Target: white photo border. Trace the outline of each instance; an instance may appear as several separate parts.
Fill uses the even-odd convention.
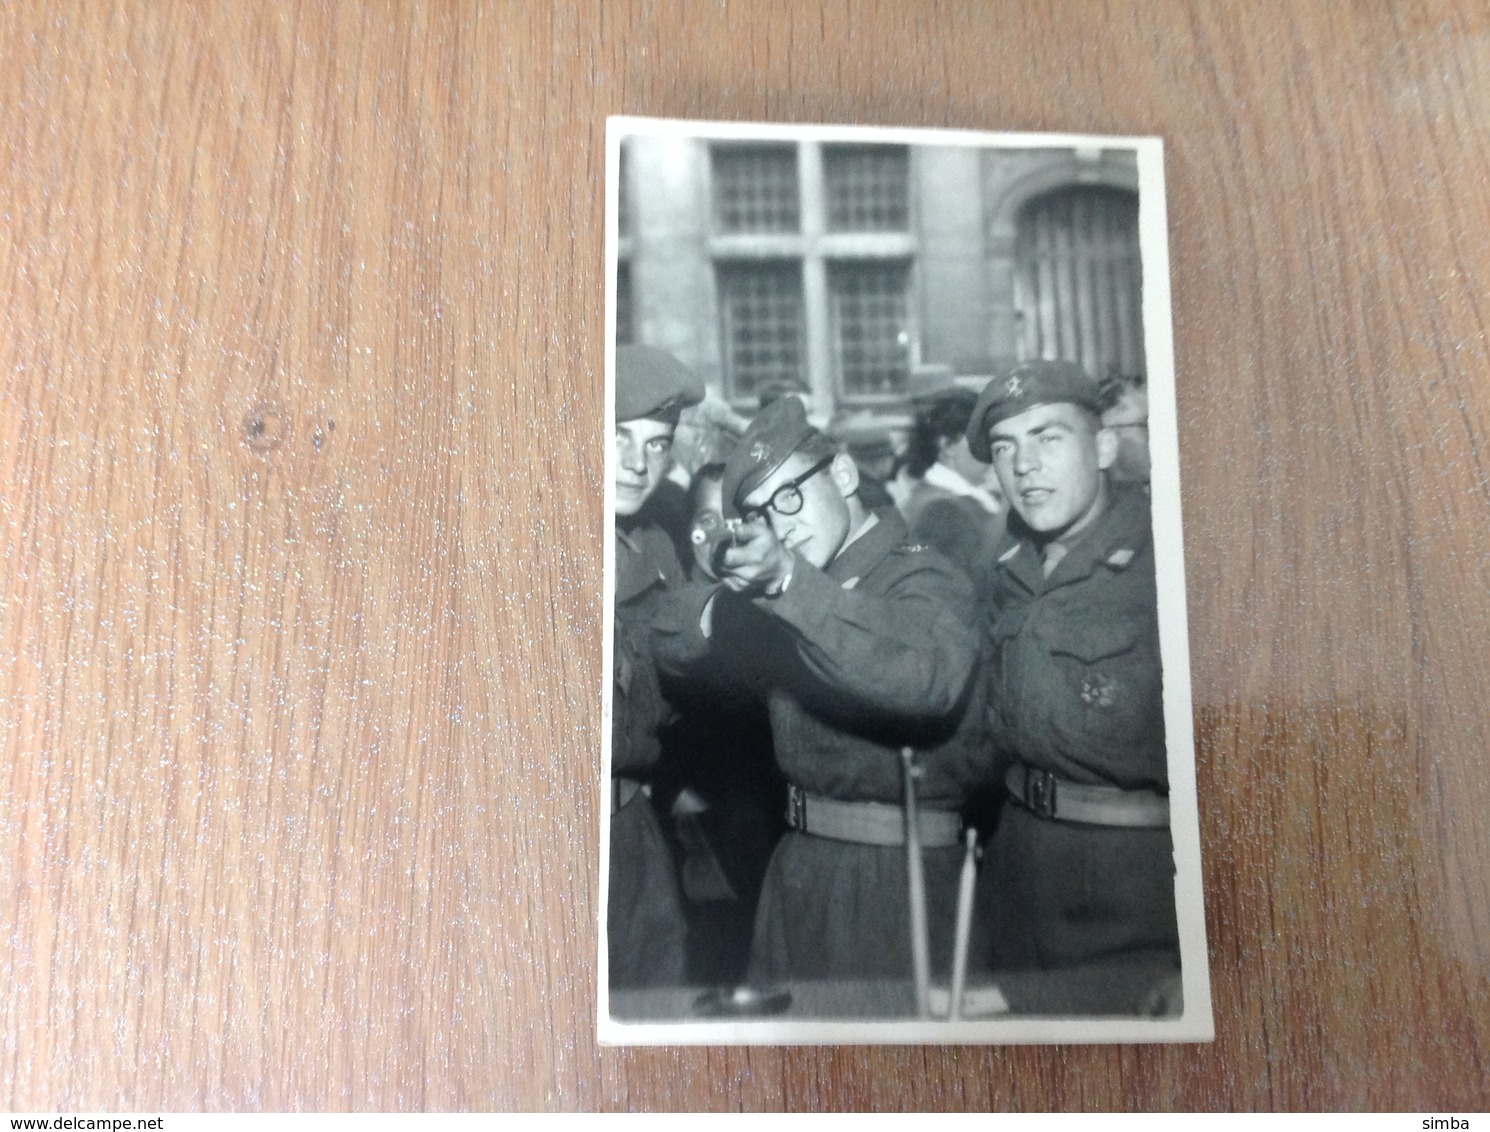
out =
[[[1204,913],[1189,657],[1163,139],[1159,137],[969,131],[948,129],[718,122],[614,116],[606,122],[605,223],[604,574],[597,1009],[597,1038],[604,1045],[711,1045],[1160,1043],[1213,1041],[1215,1037]],[[619,230],[620,141],[631,135],[680,135],[705,139],[844,142],[995,149],[1088,148],[1133,150],[1137,159],[1143,326],[1149,408],[1151,494],[1163,690],[1184,1012],[1177,1018],[1014,1016],[960,1021],[903,1019],[699,1021],[633,1022],[611,1017],[607,957],[615,557],[614,436],[614,381]]]

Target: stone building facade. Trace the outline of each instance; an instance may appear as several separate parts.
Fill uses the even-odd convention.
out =
[[[712,391],[741,410],[753,410],[763,386],[801,383],[819,420],[854,415],[891,419],[904,416],[906,383],[916,366],[945,365],[971,386],[1009,362],[1034,356],[1078,359],[1097,378],[1141,376],[1144,370],[1135,155],[1132,150],[845,144],[814,140],[746,141],[638,134],[622,139],[616,336],[667,349],[703,374]]]

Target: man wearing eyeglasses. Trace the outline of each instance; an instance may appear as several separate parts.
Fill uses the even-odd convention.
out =
[[[650,642],[652,620],[663,594],[683,580],[675,552],[667,534],[644,516],[643,507],[662,483],[670,465],[672,441],[682,408],[700,402],[704,390],[696,375],[664,351],[642,346],[623,346],[617,349],[613,483],[616,516],[610,841],[607,934],[610,985],[614,988],[674,985],[684,982],[686,925],[671,851],[650,800],[649,777],[662,752],[658,732],[666,711]]]
[[[920,824],[933,959],[946,965],[955,913],[962,805],[990,768],[978,736],[983,714],[973,596],[967,576],[934,551],[909,543],[905,525],[893,511],[874,513],[862,503],[856,464],[807,423],[801,402],[786,398],[758,414],[726,465],[722,491],[726,507],[742,520],[733,543],[718,553],[720,588],[691,595],[690,615],[670,619],[660,650],[681,658],[710,632],[716,602],[748,601],[768,615],[762,633],[775,633],[777,663],[771,674],[768,701],[776,757],[789,785],[786,832],[764,879],[752,941],[750,977],[759,982],[793,979],[904,979],[911,974],[901,748],[918,751]]]

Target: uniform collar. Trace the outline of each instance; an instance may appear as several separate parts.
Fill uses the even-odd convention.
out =
[[[638,555],[642,553],[642,548],[634,536],[618,524],[615,528],[615,534],[619,543],[623,545],[632,553]]]
[[[1108,483],[1108,505],[1103,513],[1070,544],[1066,555],[1047,580],[1043,573],[1040,548],[1011,511],[1010,531],[996,553],[998,567],[1031,592],[1039,592],[1089,577],[1098,567],[1114,571],[1124,570],[1148,545],[1151,539],[1149,498],[1141,489]]]

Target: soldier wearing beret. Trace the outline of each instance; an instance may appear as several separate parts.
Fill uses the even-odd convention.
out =
[[[788,397],[758,415],[725,466],[723,501],[742,520],[736,543],[720,550],[720,586],[676,594],[675,615],[664,619],[658,650],[678,664],[695,658],[729,602],[750,603],[775,658],[766,692],[776,758],[788,783],[788,826],[767,870],[758,906],[749,965],[752,980],[907,977],[911,974],[901,751],[908,744],[919,751],[921,822],[933,956],[945,959],[955,910],[961,809],[970,787],[990,772],[982,724],[977,633],[968,616],[974,597],[965,575],[934,551],[909,543],[904,525],[893,511],[874,513],[862,503],[855,462],[808,424],[800,402]]]
[[[1012,508],[1007,535],[997,552],[992,585],[988,700],[993,743],[1006,761],[1003,777],[1009,794],[983,871],[992,966],[999,970],[1098,967],[1131,984],[1131,1008],[1137,1010],[1146,990],[1178,969],[1178,955],[1154,565],[1148,496],[1138,487],[1111,484],[1105,471],[1116,457],[1117,439],[1099,423],[1102,401],[1098,386],[1079,366],[1066,362],[1033,360],[993,380],[982,392],[967,429],[970,451],[993,467]]]
[[[697,377],[667,352],[643,346],[621,346],[616,353],[614,498],[616,519],[609,893],[607,924],[610,985],[617,988],[681,984],[684,980],[685,924],[673,859],[649,796],[648,776],[661,754],[658,733],[665,709],[649,638],[657,604],[667,588],[683,580],[670,537],[639,514],[667,475],[674,431],[682,408],[700,402],[704,391]]]

